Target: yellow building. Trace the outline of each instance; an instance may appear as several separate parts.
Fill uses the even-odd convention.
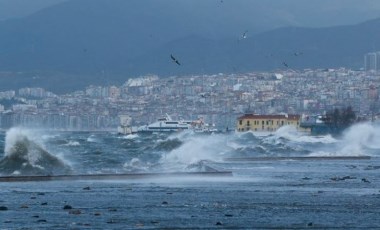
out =
[[[237,129],[238,132],[251,131],[260,131],[271,132],[276,130],[283,126],[290,125],[294,126],[299,129],[301,117],[300,115],[263,115],[247,114],[238,118]]]

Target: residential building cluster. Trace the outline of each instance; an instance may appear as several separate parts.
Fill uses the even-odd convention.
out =
[[[275,72],[257,72],[241,74],[229,74],[178,76],[162,78],[155,76],[145,76],[128,80],[121,86],[89,86],[83,90],[61,95],[57,95],[40,88],[26,88],[0,92],[0,126],[3,130],[15,126],[22,126],[55,129],[60,130],[116,130],[122,116],[127,115],[132,118],[132,125],[137,126],[154,122],[163,115],[168,114],[174,119],[195,120],[202,117],[205,122],[213,124],[219,129],[237,129],[237,118],[245,114],[309,114],[321,114],[327,111],[348,106],[352,106],[356,113],[365,116],[376,116],[380,109],[379,96],[380,74],[374,71],[358,71],[343,68],[339,69],[325,69],[294,71],[289,69]]]

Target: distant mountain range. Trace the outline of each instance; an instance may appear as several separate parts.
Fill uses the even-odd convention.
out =
[[[284,69],[323,68],[346,67],[357,69],[363,67],[364,53],[380,50],[380,18],[355,25],[317,28],[285,27],[258,34],[249,33],[246,38],[241,37],[246,29],[234,27],[233,20],[221,23],[220,18],[224,11],[217,13],[218,7],[209,16],[206,11],[195,16],[184,7],[173,10],[173,1],[150,1],[150,5],[138,0],[113,0],[113,5],[105,0],[96,1],[96,4],[91,4],[91,0],[77,0],[62,3],[45,9],[25,18],[0,22],[0,72],[0,90],[34,86],[44,87],[55,92],[65,92],[79,89],[91,84],[120,84],[129,78],[146,74],[157,74],[161,76],[170,76],[192,74],[207,74],[223,72],[239,72]],[[177,58],[182,65],[176,64],[170,59],[171,54]]]

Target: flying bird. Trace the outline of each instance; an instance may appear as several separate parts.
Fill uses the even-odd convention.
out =
[[[294,56],[299,56],[303,54],[302,52],[296,52],[295,51]]]
[[[248,30],[246,30],[241,36],[239,39],[240,40],[248,38],[247,37]]]
[[[287,68],[289,68],[288,64],[285,62],[281,63]]]
[[[179,61],[171,54],[171,58],[173,62],[174,62],[178,65],[181,65]]]

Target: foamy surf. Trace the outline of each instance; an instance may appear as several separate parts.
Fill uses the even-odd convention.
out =
[[[298,131],[295,127],[291,126],[284,126],[279,129],[269,137],[267,138],[269,142],[274,143],[278,143],[281,138],[291,141],[301,143],[323,143],[328,144],[337,142],[337,140],[330,135],[330,134],[322,136],[313,136],[307,133]]]
[[[66,164],[63,160],[58,157],[51,154],[45,149],[40,141],[35,138],[41,135],[37,135],[30,130],[19,128],[12,128],[6,133],[4,153],[5,153],[4,158],[0,162],[0,173],[3,175],[17,174],[15,175],[51,175],[65,173],[69,173],[71,170],[70,166]]]
[[[135,139],[139,137],[137,134],[131,134],[127,135],[121,137],[124,139],[130,140]]]
[[[194,135],[190,137],[187,137],[182,145],[166,154],[160,159],[160,163],[164,164],[167,167],[173,168],[178,166],[183,169],[190,165],[206,160],[217,161],[221,161],[223,157],[228,151],[233,149],[227,145],[227,136],[219,135],[212,135],[204,136]]]
[[[70,141],[66,144],[63,145],[65,146],[80,146],[80,143],[77,141]]]

